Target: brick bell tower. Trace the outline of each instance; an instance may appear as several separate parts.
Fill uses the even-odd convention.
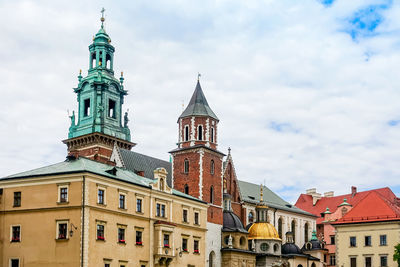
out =
[[[81,72],[78,77],[78,87],[73,89],[77,96],[78,105],[77,120],[74,110],[71,117],[71,125],[69,129],[68,139],[62,141],[68,146],[68,155],[82,156],[102,162],[108,163],[111,156],[114,145],[127,149],[131,149],[135,144],[131,142],[130,131],[128,127],[128,114],[126,111],[122,123],[122,105],[127,92],[124,88],[123,83],[124,80],[122,72],[119,80],[114,77],[113,62],[115,49],[111,44],[111,40],[104,28],[104,12],[101,18],[101,27],[97,34],[93,37],[93,42],[89,47],[89,68],[87,77],[82,77]]]
[[[173,171],[173,187],[177,190],[193,196],[209,203],[207,218],[207,242],[206,257],[208,260],[208,255],[215,255],[215,260],[216,266],[220,266],[221,256],[220,252],[221,246],[221,233],[223,221],[223,180],[222,176],[223,168],[223,160],[224,154],[217,150],[218,124],[219,120],[208,104],[198,79],[195,90],[188,105],[178,119],[179,130],[178,147],[170,152],[173,159],[172,167]]]

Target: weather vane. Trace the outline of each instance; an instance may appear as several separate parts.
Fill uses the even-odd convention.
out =
[[[101,11],[102,15],[101,20],[100,18],[102,25],[101,25],[103,28],[103,24],[105,20],[104,15],[105,10],[104,7],[103,7]]]

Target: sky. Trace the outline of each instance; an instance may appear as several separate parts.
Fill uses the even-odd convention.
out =
[[[100,26],[100,9],[105,7],[105,28],[115,48],[114,71],[124,71],[125,89],[129,91],[122,109],[129,111],[132,141],[138,144],[133,151],[169,160],[168,152],[176,147],[178,132],[177,119],[193,93],[198,73],[201,73],[201,84],[209,104],[220,120],[218,131],[219,150],[226,153],[230,146],[238,179],[259,184],[263,183],[288,201],[293,202],[308,188],[316,188],[319,193],[334,191],[335,195],[349,193],[351,186],[357,186],[359,191],[388,186],[400,196],[400,1],[358,0],[330,0],[162,1],[16,1],[0,0],[0,149],[0,177],[63,161],[67,153],[62,140],[66,139],[70,121],[67,114],[77,109],[77,100],[72,88],[77,86],[79,69],[86,76],[89,62],[88,46]]]

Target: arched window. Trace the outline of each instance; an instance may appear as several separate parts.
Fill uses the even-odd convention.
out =
[[[160,179],[159,188],[159,190],[164,191],[164,180],[162,179]]]
[[[214,189],[212,185],[210,188],[210,203],[213,203],[214,201]]]
[[[185,194],[189,194],[189,187],[186,183],[184,187],[184,192]]]
[[[99,62],[98,64],[101,68],[103,65],[103,56],[101,51],[100,50],[99,57]]]
[[[243,246],[244,246],[246,242],[246,238],[242,236],[240,239],[240,245]]]
[[[97,54],[93,53],[91,55],[91,60],[90,64],[91,64],[90,68],[92,68],[96,67],[96,55]]]
[[[189,161],[190,160],[186,159],[184,161],[184,172],[186,175],[189,171]]]
[[[311,265],[311,267],[316,267],[316,264],[313,262]]]
[[[106,67],[107,69],[111,69],[111,57],[108,53],[106,56]]]
[[[184,141],[188,141],[189,139],[189,127],[190,126],[186,125],[185,126]]]
[[[291,229],[293,236],[293,241],[295,244],[296,240],[296,225],[295,220],[292,220],[291,225]]]
[[[211,127],[211,142],[214,142],[214,138],[215,140],[214,135],[214,127]]]
[[[209,267],[215,267],[215,253],[216,252],[212,251],[211,252],[209,255]]]
[[[308,224],[309,223],[305,223],[304,228],[304,236],[305,242],[308,242],[309,240],[309,236],[308,231],[309,233]]]
[[[215,165],[214,160],[211,160],[210,167],[210,173],[213,174],[214,174],[215,169]]]
[[[278,244],[274,244],[274,248],[273,246],[274,250],[274,252],[278,252],[279,248],[279,245]]]
[[[248,215],[248,223],[253,223],[254,219],[254,215],[252,211],[250,211]]]
[[[198,140],[201,141],[203,140],[203,129],[201,125],[199,125],[198,128]]]
[[[279,218],[278,221],[278,233],[280,238],[282,239],[282,218]]]

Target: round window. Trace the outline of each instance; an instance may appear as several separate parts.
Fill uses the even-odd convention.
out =
[[[263,243],[260,245],[260,249],[263,251],[267,251],[269,249],[269,245],[267,243]]]

